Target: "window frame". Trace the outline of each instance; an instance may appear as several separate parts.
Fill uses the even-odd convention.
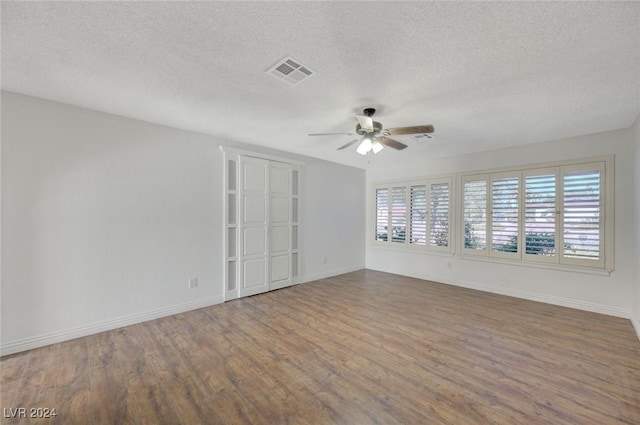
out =
[[[457,241],[458,250],[462,258],[475,258],[481,260],[504,260],[511,263],[563,269],[604,271],[611,272],[614,266],[614,185],[614,155],[597,157],[547,163],[527,165],[515,168],[487,170],[457,174],[459,192],[456,227],[458,236]],[[555,174],[555,206],[556,210],[555,233],[555,247],[564,246],[564,232],[563,223],[564,217],[563,204],[564,175],[574,171],[600,171],[599,257],[597,260],[573,258],[564,256],[562,248],[556,249],[555,256],[545,256],[526,253],[526,213],[525,209],[526,191],[526,177],[534,175]],[[492,251],[491,226],[487,224],[487,240],[486,249],[476,250],[465,248],[464,231],[464,182],[487,179],[487,206],[486,221],[491,217],[491,191],[492,183],[496,176],[508,175],[510,173],[519,174],[519,210],[518,255],[503,255]]]
[[[460,215],[462,223],[460,247],[460,252],[464,255],[468,255],[520,260],[522,251],[522,199],[521,195],[522,191],[522,173],[518,171],[503,171],[489,173],[466,175],[461,177],[460,204],[461,206]],[[518,216],[517,221],[516,248],[516,252],[506,252],[494,250],[494,182],[509,178],[516,178],[518,182],[517,187],[517,208]],[[485,245],[483,249],[467,248],[465,239],[466,235],[465,208],[465,183],[485,181],[485,216],[484,220],[485,234]]]
[[[372,216],[372,226],[368,226],[368,241],[372,227],[374,236],[372,246],[409,252],[450,255],[467,260],[475,260],[530,267],[605,275],[614,270],[614,210],[615,204],[614,193],[615,159],[614,155],[530,164],[505,168],[468,171],[447,175],[388,181],[378,181],[371,184],[373,200],[373,206],[369,212]],[[599,259],[562,258],[561,248],[553,256],[526,254],[526,177],[538,175],[553,174],[555,178],[555,211],[560,210],[563,199],[563,174],[568,171],[595,171],[594,164],[600,172],[600,206]],[[487,209],[484,218],[491,217],[492,187],[494,180],[509,175],[519,175],[518,194],[518,253],[493,252],[490,225],[485,249],[473,249],[465,248],[464,237],[464,182],[484,179],[486,183]],[[427,187],[427,209],[430,210],[430,195],[431,185],[440,181],[449,183],[448,238],[448,247],[438,247],[430,245],[430,223],[426,224],[426,244],[422,245],[410,243],[411,186],[423,185]],[[403,243],[392,244],[387,241],[379,241],[375,239],[375,228],[377,223],[376,188],[389,188],[389,195],[393,186],[405,186],[407,197],[406,206],[407,240]],[[555,215],[554,247],[563,246],[562,227],[563,214],[559,212]]]
[[[382,247],[399,249],[416,252],[429,252],[452,253],[455,245],[454,231],[455,223],[453,219],[454,199],[454,176],[446,176],[413,180],[407,180],[388,182],[374,183],[372,192],[373,196],[373,245]],[[393,188],[400,188],[404,188],[405,200],[405,238],[403,242],[394,241],[388,235],[386,240],[378,239],[378,211],[377,194],[380,189],[387,189],[387,229],[392,228],[392,195]],[[447,237],[447,246],[440,246],[431,244],[431,214],[430,207],[432,184],[448,184]],[[425,239],[424,244],[412,243],[411,238],[413,226],[412,211],[412,188],[421,187],[423,185],[425,189],[426,213],[424,226],[425,230]]]

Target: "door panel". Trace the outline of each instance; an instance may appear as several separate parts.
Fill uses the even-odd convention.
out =
[[[287,224],[289,221],[289,199],[280,197],[272,197],[270,200],[271,204],[270,208],[271,216],[271,223],[283,223]]]
[[[293,174],[293,165],[257,158],[241,156],[240,161],[240,223],[240,248],[238,289],[240,297],[247,296],[292,285],[293,280],[292,275],[297,266],[293,260],[297,253],[292,248],[292,241],[295,215],[297,215],[297,195],[292,195],[293,181],[297,182],[297,174]],[[295,237],[297,242],[297,221],[295,227]]]
[[[289,169],[285,166],[277,166],[281,164],[276,164],[271,169],[270,178],[270,190],[271,194],[279,194],[288,195],[289,191],[290,183],[289,185],[290,174]]]
[[[272,226],[271,230],[270,241],[272,254],[273,253],[287,252],[289,249],[289,226],[276,227]]]
[[[272,162],[270,170],[269,199],[270,203],[270,260],[269,264],[271,277],[270,288],[275,289],[291,285],[292,281],[291,274],[291,240],[290,236],[292,224],[291,220],[292,188],[291,181],[292,167],[288,164]]]
[[[244,229],[243,248],[243,256],[253,256],[258,255],[263,256],[266,252],[266,242],[265,229],[258,227],[250,227]]]
[[[242,204],[241,224],[242,240],[239,297],[253,295],[269,290],[268,271],[268,251],[267,247],[268,215],[267,209],[268,201],[267,185],[268,181],[269,161],[257,158],[241,157],[241,176]]]
[[[268,161],[256,158],[251,158],[247,157],[243,159],[243,188],[245,191],[265,193],[266,177],[266,168],[268,165]]]
[[[265,261],[262,257],[257,259],[243,261],[244,267],[244,275],[243,288],[250,290],[260,290],[254,293],[265,292],[260,289],[266,286]]]
[[[291,280],[290,269],[290,254],[285,254],[283,255],[273,255],[271,258],[271,284],[270,282],[271,289],[275,289],[287,286],[289,285]]]
[[[266,209],[266,199],[264,193],[251,193],[243,195],[244,209],[244,215],[243,219],[245,224],[255,224],[260,225],[265,223]]]

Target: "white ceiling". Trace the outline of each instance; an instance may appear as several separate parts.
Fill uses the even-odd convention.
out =
[[[464,153],[483,151],[629,127],[639,113],[640,63],[640,2],[271,2],[2,2],[2,88],[8,90],[156,123],[311,156],[358,167],[394,165]],[[375,118],[388,128],[433,123],[436,137],[428,142],[407,141],[409,148],[399,152],[387,148],[375,156],[361,157],[353,148],[341,151],[335,149],[353,138],[348,136],[307,137],[307,133],[353,131],[357,122],[354,115],[369,106],[379,108]],[[289,55],[315,71],[315,75],[293,87],[265,73],[278,61]]]

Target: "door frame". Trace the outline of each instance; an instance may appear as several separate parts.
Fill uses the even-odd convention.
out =
[[[240,286],[240,250],[242,249],[240,227],[241,202],[240,197],[240,160],[242,156],[287,164],[297,171],[298,179],[298,195],[297,253],[297,272],[290,285],[294,285],[300,282],[304,272],[302,243],[304,233],[303,222],[301,213],[304,203],[303,189],[304,185],[304,170],[305,162],[277,156],[220,145],[219,148],[223,155],[223,218],[222,233],[223,265],[222,276],[224,301],[240,298],[239,284]],[[270,241],[267,235],[267,248],[268,254]],[[271,276],[266,276],[270,280]],[[269,288],[276,289],[279,287]]]

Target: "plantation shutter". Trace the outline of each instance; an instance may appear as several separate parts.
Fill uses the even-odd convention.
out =
[[[602,163],[596,163],[577,166],[568,166],[562,168],[562,224],[563,228],[562,241],[562,262],[571,264],[592,266],[604,263],[602,249],[604,224],[602,206],[602,195],[604,167]]]
[[[392,242],[401,243],[406,243],[406,232],[407,228],[406,223],[406,187],[402,186],[403,187],[393,187],[391,190],[391,218]]]
[[[388,188],[378,188],[376,191],[376,215],[375,236],[375,240],[380,241],[388,241],[388,221],[389,217],[388,202]]]
[[[430,186],[430,211],[429,242],[430,246],[439,247],[449,247],[449,238],[450,190],[450,185],[447,181],[442,183],[432,183]]]
[[[518,255],[519,229],[519,175],[495,174],[492,177],[491,220],[491,244],[493,256],[507,256],[512,257]]]
[[[425,185],[419,185],[417,186],[411,186],[410,203],[410,236],[409,243],[417,245],[426,245],[427,213],[427,189]]]
[[[464,241],[463,248],[469,252],[475,251],[479,253],[486,250],[487,244],[487,178],[483,177],[482,178],[470,176],[464,179],[463,184],[463,217],[464,229],[463,233]]]
[[[524,256],[533,261],[557,262],[558,257],[556,248],[559,238],[557,234],[558,225],[557,220],[559,213],[557,202],[557,183],[558,168],[549,168],[545,169],[527,170],[524,174],[524,227],[525,237]]]

